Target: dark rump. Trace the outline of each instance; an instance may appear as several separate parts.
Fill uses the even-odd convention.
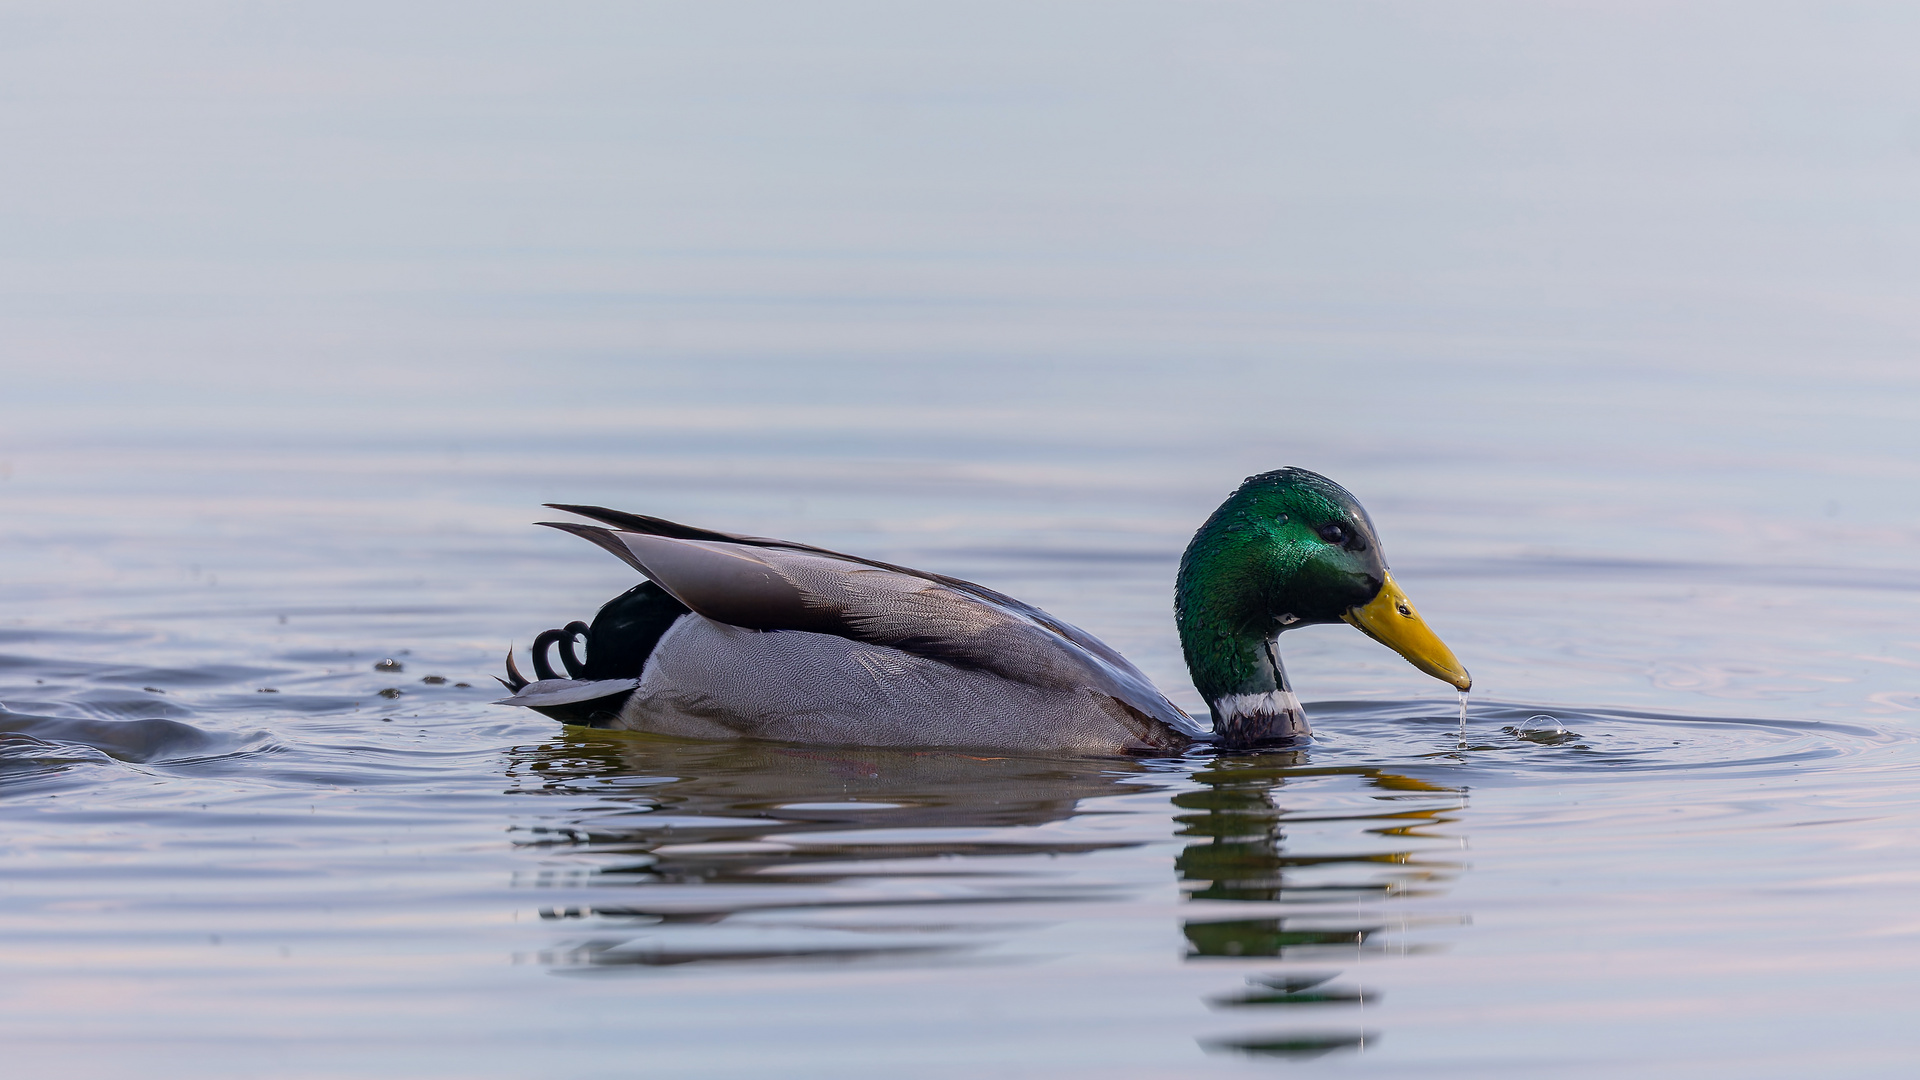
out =
[[[645,581],[602,605],[590,626],[576,622],[561,630],[548,630],[536,638],[532,653],[537,678],[570,678],[581,682],[639,678],[646,662],[666,630],[690,610],[651,581]],[[538,712],[565,723],[604,727],[616,717],[633,691],[627,691],[607,697],[562,705],[533,706]],[[509,659],[509,679],[502,681],[516,691],[528,684]],[[552,669],[546,650],[556,643],[566,674],[562,675]],[[573,639],[583,638],[586,649],[584,660],[575,653]]]

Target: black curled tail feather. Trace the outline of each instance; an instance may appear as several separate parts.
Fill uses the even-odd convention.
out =
[[[547,651],[550,646],[557,645],[561,661],[567,673],[565,677],[574,679],[591,678],[588,664],[582,662],[576,653],[574,643],[576,638],[585,640],[588,644],[590,657],[594,650],[592,630],[586,622],[574,621],[563,628],[546,630],[537,636],[530,651],[537,676],[541,679],[560,678],[547,659]]]
[[[568,630],[550,629],[538,634],[529,650],[537,679],[541,681],[563,678],[552,667],[548,657],[549,647],[558,641],[566,640],[570,653],[573,635]]]
[[[564,629],[566,635],[558,642],[561,659],[571,678],[585,678],[585,666],[576,655],[574,647],[574,638],[591,639],[591,630],[588,624],[576,620],[568,624]]]
[[[668,628],[690,610],[649,580],[608,601],[597,613],[591,625],[578,621],[538,634],[530,651],[537,680],[568,678],[585,682],[640,678],[649,657]],[[600,727],[611,725],[633,692],[629,690],[606,697],[560,705],[528,706],[561,722]],[[507,661],[508,679],[500,680],[516,692],[530,684],[516,667],[510,649]],[[564,677],[554,671],[547,651],[557,644]],[[583,660],[575,650],[576,639],[586,646]]]

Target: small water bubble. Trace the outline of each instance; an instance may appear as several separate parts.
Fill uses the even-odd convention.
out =
[[[389,699],[396,699],[402,696],[403,691],[398,688],[388,687],[378,691],[379,696]]]
[[[399,672],[404,670],[404,665],[398,660],[391,658],[387,658],[373,664],[373,670],[381,672]]]
[[[1517,725],[1504,728],[1505,732],[1526,741],[1546,745],[1557,745],[1574,741],[1581,737],[1579,733],[1569,730],[1556,717],[1546,714],[1534,714]]]

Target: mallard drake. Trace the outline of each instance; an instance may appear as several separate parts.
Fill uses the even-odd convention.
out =
[[[600,524],[541,522],[597,543],[649,579],[603,605],[594,620],[540,633],[531,650],[537,681],[523,677],[508,650],[505,704],[528,707],[565,722],[705,739],[746,737],[816,744],[1166,754],[1205,740],[1230,748],[1293,742],[1311,734],[1306,717],[1288,683],[1277,645],[1280,634],[1303,626],[1345,621],[1399,653],[1421,670],[1466,691],[1471,677],[1422,619],[1388,572],[1372,521],[1351,493],[1318,473],[1288,467],[1248,478],[1200,527],[1184,553],[1177,578],[1175,612],[1185,660],[1211,712],[1211,729],[1176,707],[1129,661],[1097,638],[1030,605],[975,583],[787,541],[723,533],[599,507],[547,504]],[[567,675],[554,672],[547,654],[556,645]]]

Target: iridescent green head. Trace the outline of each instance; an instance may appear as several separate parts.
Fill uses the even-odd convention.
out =
[[[1197,531],[1182,560],[1176,590],[1176,616],[1185,656],[1196,685],[1209,703],[1220,738],[1232,744],[1294,738],[1307,733],[1306,721],[1285,679],[1276,644],[1279,633],[1301,626],[1346,621],[1403,655],[1417,667],[1464,690],[1472,681],[1452,654],[1427,627],[1391,579],[1373,522],[1351,493],[1325,477],[1304,469],[1286,468],[1248,478]]]

